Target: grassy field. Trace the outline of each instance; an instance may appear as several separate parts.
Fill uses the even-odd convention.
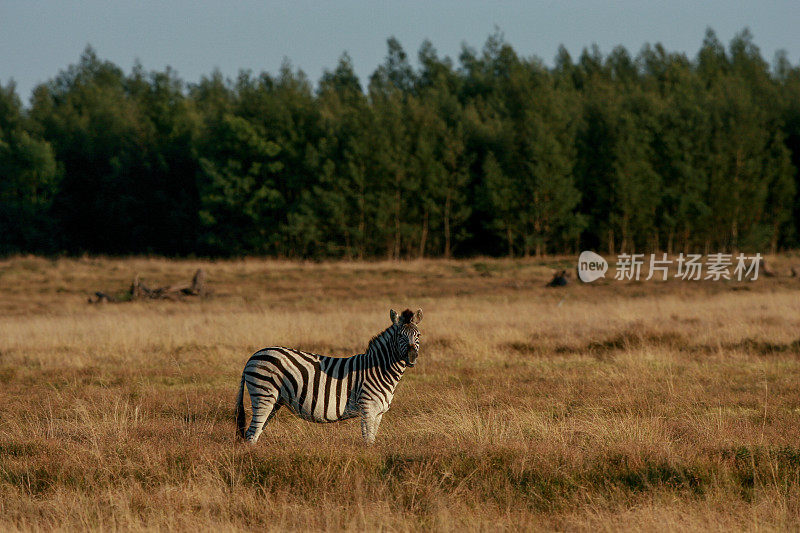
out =
[[[208,262],[153,259],[58,259],[18,257],[0,261],[0,529],[150,529],[385,530],[540,529],[593,530],[798,529],[800,514],[800,280],[783,275],[751,282],[600,282],[554,289],[543,288],[553,269],[574,261],[492,260],[314,264],[255,260]],[[242,367],[254,350],[276,344],[341,355],[363,352],[370,337],[388,326],[391,309],[424,308],[420,361],[403,379],[373,448],[363,447],[357,420],[324,426],[306,423],[282,409],[253,448],[234,442],[233,406]],[[123,292],[137,273],[151,286],[189,280],[196,267],[205,268],[213,294],[204,299],[88,305],[85,300],[96,290]],[[796,258],[770,258],[770,265],[784,273]]]

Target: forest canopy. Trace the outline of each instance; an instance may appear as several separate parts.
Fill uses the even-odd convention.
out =
[[[188,84],[172,70],[147,71],[138,63],[128,74],[87,47],[78,61],[35,89],[24,107],[13,82],[0,86],[0,253],[79,253],[229,256],[246,254],[310,258],[398,258],[576,253],[580,248],[619,252],[774,251],[800,247],[800,70],[779,53],[771,64],[764,59],[747,29],[741,32],[725,47],[709,29],[695,57],[667,51],[660,44],[644,46],[635,57],[621,46],[603,55],[595,45],[574,58],[561,46],[551,68],[538,58],[521,56],[498,34],[490,36],[480,52],[464,46],[457,62],[439,55],[430,42],[424,42],[413,62],[396,39],[389,38],[386,58],[367,80],[359,80],[347,54],[314,85],[303,72],[284,62],[277,74],[242,71],[235,80],[215,72]]]

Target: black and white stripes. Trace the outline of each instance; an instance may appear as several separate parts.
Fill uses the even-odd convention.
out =
[[[417,325],[422,317],[422,310],[412,313],[409,309],[399,315],[391,309],[392,325],[371,340],[365,353],[345,358],[329,357],[282,347],[265,348],[254,354],[245,365],[237,399],[237,428],[239,436],[252,443],[256,442],[267,422],[283,404],[303,418],[315,422],[333,422],[360,416],[364,441],[372,444],[383,414],[388,410],[396,387],[406,368],[414,366],[419,352],[419,331]],[[246,385],[253,408],[252,420],[245,434],[244,389]]]

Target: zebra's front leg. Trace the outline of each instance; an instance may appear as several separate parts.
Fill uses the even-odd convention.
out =
[[[373,408],[367,407],[363,407],[361,411],[361,420],[362,436],[368,446],[374,444],[375,439],[382,417],[383,413],[378,412]]]

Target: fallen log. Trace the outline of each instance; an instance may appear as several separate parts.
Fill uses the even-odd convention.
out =
[[[141,281],[140,276],[137,274],[131,284],[128,293],[125,298],[115,298],[103,292],[99,291],[95,293],[95,298],[89,298],[88,302],[93,304],[104,303],[114,303],[124,301],[130,301],[150,299],[157,299],[180,300],[187,296],[196,296],[205,297],[208,293],[206,285],[206,275],[203,269],[198,269],[193,276],[191,283],[174,284],[151,289]]]
[[[761,258],[759,267],[761,272],[762,272],[765,277],[775,277],[778,275],[777,274],[772,268],[768,267],[764,259],[765,258]]]
[[[93,297],[88,298],[88,303],[92,304],[96,304],[115,303],[117,300],[112,296],[105,293],[101,291],[96,291],[94,295],[94,299]]]

